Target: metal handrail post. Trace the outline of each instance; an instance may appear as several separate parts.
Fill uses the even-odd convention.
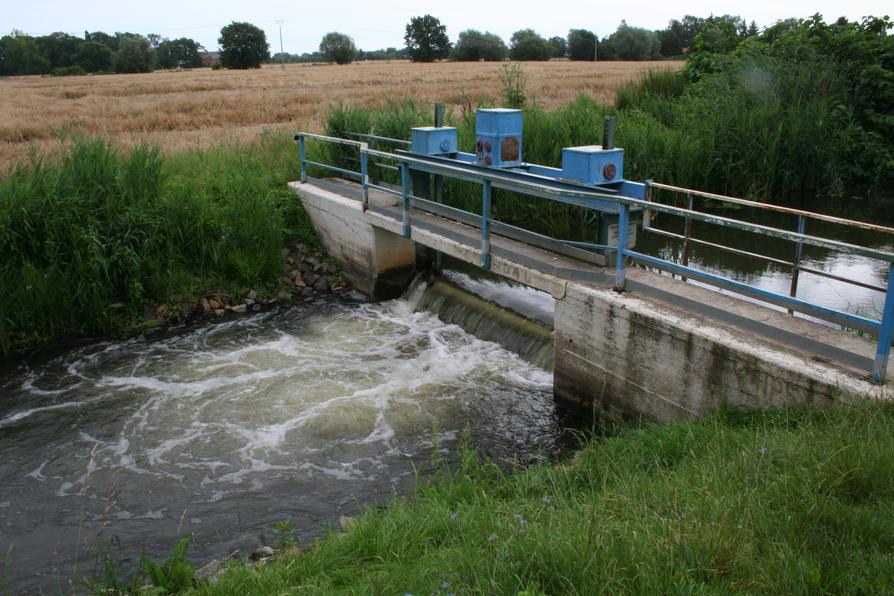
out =
[[[490,270],[491,260],[490,233],[491,197],[491,182],[485,179],[482,189],[483,198],[482,215],[482,250],[481,261],[482,267],[486,270]]]
[[[625,270],[626,254],[628,238],[629,205],[625,204],[620,204],[619,215],[618,242],[616,254],[616,275],[615,290],[619,292],[625,291],[626,283]]]
[[[299,158],[300,180],[302,183],[307,182],[306,162],[306,140],[304,135],[298,135],[299,149]]]
[[[684,267],[688,266],[690,250],[690,241],[692,233],[692,228],[693,224],[690,216],[685,217],[684,237],[683,246],[681,259],[681,263]],[[694,205],[694,199],[693,195],[690,191],[687,195],[687,209],[692,212]],[[681,277],[682,281],[687,281],[687,277]]]
[[[890,265],[889,270],[888,285],[879,335],[876,356],[873,368],[872,377],[873,382],[880,384],[885,383],[888,361],[891,349],[892,339],[894,339],[894,265]]]
[[[402,217],[403,231],[403,235],[406,239],[411,237],[410,209],[409,186],[409,164],[405,161],[401,161],[401,168]]]
[[[361,150],[360,155],[361,176],[362,194],[362,211],[367,211],[369,202],[368,173],[368,156],[365,151]]]
[[[796,297],[799,282],[800,264],[803,254],[803,242],[796,241],[795,256],[792,265],[792,277],[789,296]],[[802,215],[798,215],[798,225],[797,230],[799,234],[804,234],[806,227],[806,218]],[[793,310],[789,310],[789,315],[793,314]]]

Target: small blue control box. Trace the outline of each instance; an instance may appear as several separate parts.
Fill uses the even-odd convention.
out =
[[[624,162],[623,149],[618,148],[605,150],[600,146],[564,147],[562,155],[562,174],[563,178],[582,182],[591,185],[598,185],[622,182],[624,178],[623,166]]]
[[[457,130],[455,127],[416,127],[411,129],[411,152],[426,155],[445,155],[457,153],[458,149]]]
[[[494,109],[477,109],[476,114],[476,144],[475,151],[477,164],[502,168],[519,167],[522,163],[522,110],[496,108]]]

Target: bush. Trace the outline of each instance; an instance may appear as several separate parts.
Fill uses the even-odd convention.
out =
[[[106,45],[96,41],[85,41],[79,46],[74,58],[75,63],[88,72],[104,72],[112,70],[113,62],[113,51]]]
[[[660,57],[660,50],[661,44],[657,34],[653,31],[629,26],[623,20],[617,30],[600,44],[599,60],[614,60],[637,61],[649,60]]]
[[[84,69],[79,66],[70,66],[66,67],[59,67],[52,70],[51,73],[52,76],[75,76],[86,75],[87,73]]]
[[[150,72],[154,69],[155,61],[155,50],[150,46],[149,41],[141,36],[131,35],[127,35],[120,38],[118,51],[114,53],[114,67],[116,72],[121,73],[133,73]]]

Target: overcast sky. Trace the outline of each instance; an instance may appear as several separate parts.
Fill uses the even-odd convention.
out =
[[[570,28],[594,29],[601,37],[614,31],[622,19],[631,25],[654,29],[664,28],[669,20],[686,15],[735,14],[762,27],[787,17],[806,17],[818,12],[829,21],[844,16],[852,20],[868,15],[879,16],[892,13],[892,1],[858,0],[847,2],[824,0],[783,2],[779,0],[725,1],[651,1],[631,0],[590,2],[563,0],[514,0],[510,2],[496,2],[459,0],[428,3],[409,0],[366,0],[361,2],[273,0],[156,0],[137,2],[123,0],[0,0],[0,35],[17,28],[32,36],[61,31],[82,36],[85,31],[156,33],[168,38],[191,37],[210,50],[217,49],[217,38],[221,27],[233,21],[248,21],[266,30],[272,53],[279,52],[279,29],[277,21],[281,19],[284,51],[298,53],[316,50],[322,37],[328,31],[340,31],[353,37],[358,47],[366,50],[402,46],[405,23],[412,17],[430,12],[446,25],[452,42],[460,31],[471,28],[497,33],[507,41],[515,30],[531,27],[546,37],[556,35],[565,36]]]

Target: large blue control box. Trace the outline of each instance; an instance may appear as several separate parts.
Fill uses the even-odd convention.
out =
[[[458,152],[457,129],[454,127],[416,127],[411,130],[411,152],[426,155],[446,155]]]
[[[522,110],[496,108],[494,109],[477,109],[476,114],[476,164],[502,168],[517,167],[522,164]]]
[[[562,174],[563,178],[582,182],[586,184],[597,185],[622,182],[624,178],[623,167],[624,163],[623,148],[605,150],[600,146],[564,147],[562,155]]]

